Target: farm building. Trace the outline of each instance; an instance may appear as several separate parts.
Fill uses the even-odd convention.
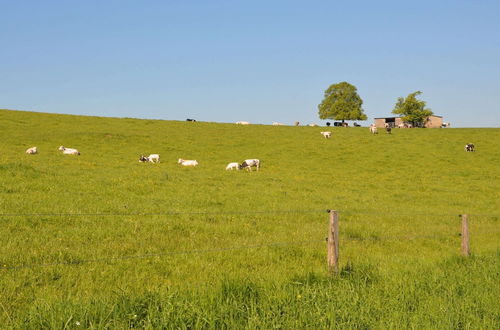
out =
[[[401,124],[405,124],[402,119],[403,118],[397,117],[382,117],[378,118],[374,118],[374,122],[375,126],[381,128],[385,127],[386,122],[391,127],[397,127]],[[427,128],[439,128],[442,126],[443,122],[442,116],[441,116],[432,115],[428,117],[426,122],[424,126]]]

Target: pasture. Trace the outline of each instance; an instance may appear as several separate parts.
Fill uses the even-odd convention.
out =
[[[367,127],[352,128],[330,127],[332,138],[326,140],[320,133],[325,127],[251,125],[87,117],[0,110],[0,325],[4,328],[221,328],[497,328],[500,322],[499,175],[500,153],[500,129],[393,129],[392,134],[371,135]],[[328,216],[326,208],[340,211],[340,273],[330,278],[326,270],[326,244]],[[472,257],[460,257],[460,213],[470,214]],[[225,171],[226,164],[250,158],[261,159],[260,172]],[[139,155],[161,154],[161,163],[139,163]],[[80,150],[81,156],[64,155],[56,149],[62,145]],[[176,163],[179,158],[198,160],[197,167],[183,167]],[[37,145],[40,154],[27,156],[25,149]],[[464,152],[465,143],[475,143],[476,152]]]

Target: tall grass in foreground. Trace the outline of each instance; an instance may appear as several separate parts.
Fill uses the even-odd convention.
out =
[[[161,328],[267,328],[307,328],[311,329],[330,328],[497,328],[500,320],[498,305],[498,290],[490,290],[498,285],[498,254],[466,259],[454,257],[429,268],[425,267],[416,272],[404,272],[382,276],[376,266],[365,264],[344,266],[337,277],[331,278],[315,273],[291,276],[287,282],[259,284],[250,279],[234,280],[229,277],[223,279],[214,287],[180,291],[169,287],[133,293],[120,290],[103,299],[67,299],[50,303],[41,301],[29,308],[23,319],[12,324],[16,327],[41,328],[74,328],[78,325],[96,328],[126,328],[130,327]]]
[[[327,141],[318,133],[324,128],[255,126],[69,116],[7,111],[0,111],[0,302],[0,326],[6,328],[122,328],[127,327],[180,328],[497,328],[499,323],[499,197],[500,129],[427,129],[393,130],[393,134],[370,135],[367,128],[332,128],[333,138]],[[340,210],[340,274],[332,279],[326,275],[327,208]],[[460,213],[470,213],[472,258],[460,258]],[[262,160],[261,172],[224,171],[226,163],[255,157]],[[139,164],[139,154],[160,153],[161,164]],[[80,149],[81,157],[62,156],[56,149],[61,145]],[[196,159],[201,163],[197,168],[181,168],[176,163],[177,158]],[[32,157],[23,153],[26,148],[37,145],[41,153]],[[476,145],[476,153],[464,153],[463,146],[470,141]]]

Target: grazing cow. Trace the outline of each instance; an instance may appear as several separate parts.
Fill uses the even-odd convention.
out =
[[[371,124],[369,130],[370,128],[370,132],[373,134],[378,134],[378,130],[376,126],[374,125],[376,124]]]
[[[193,119],[188,118],[187,120],[186,118],[186,121],[191,122],[197,122],[195,121],[197,120]]]
[[[334,122],[334,126],[337,127],[341,127],[342,126],[342,122]]]
[[[361,125],[355,122],[353,125],[355,127],[361,127]]]
[[[147,157],[141,155],[139,159],[139,162],[144,162],[159,163],[160,161],[160,155],[158,154],[151,154]]]
[[[241,125],[250,125],[250,123],[246,121],[237,121],[236,124]]]
[[[446,122],[442,124],[442,127],[447,128],[445,127],[450,127],[451,123],[450,125],[450,122]]]
[[[341,126],[344,127],[348,127],[349,126],[347,122],[343,122]]]
[[[273,122],[272,125],[275,126],[282,126],[285,124],[277,122]]]
[[[226,170],[232,170],[234,169],[239,170],[239,163],[235,162],[233,162],[229,163],[226,167]]]
[[[249,170],[250,171],[252,171],[251,167],[256,167],[257,171],[259,170],[260,166],[260,160],[258,159],[246,159],[248,160],[244,160],[240,166],[239,164],[239,169],[243,169],[245,168]]]
[[[474,144],[470,143],[468,144],[466,144],[465,147],[465,151],[468,152],[473,152],[475,151],[475,147]]]
[[[76,149],[70,148],[66,148],[63,146],[61,146],[57,149],[63,152],[63,154],[74,155],[80,155],[80,152]]]
[[[319,126],[315,123],[310,123],[312,124],[308,124],[308,126],[312,127],[316,127]]]
[[[155,163],[159,163],[160,161],[160,155],[158,154],[151,154],[146,158],[150,161],[148,162]]]
[[[35,147],[32,147],[26,150],[26,153],[29,154],[36,154],[38,153],[36,145]]]
[[[295,126],[299,126],[300,124],[300,122],[299,121],[295,121],[294,124]]]
[[[323,131],[325,132],[320,132],[324,137],[328,139],[329,138],[331,137],[331,132],[329,131]]]
[[[405,128],[406,127],[404,123],[400,123],[399,125],[398,123],[398,128]]]
[[[181,164],[183,166],[197,166],[198,164],[199,163],[195,160],[189,160],[179,159],[178,162],[178,164]]]

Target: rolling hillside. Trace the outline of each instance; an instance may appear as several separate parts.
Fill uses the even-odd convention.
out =
[[[73,328],[78,325],[94,328],[152,327],[183,328],[378,328],[382,327],[495,328],[500,320],[499,283],[500,129],[395,129],[392,134],[371,135],[367,128],[330,128],[332,139],[324,139],[319,132],[326,128],[187,122],[75,116],[0,110],[0,228],[1,297],[0,324],[13,328]],[[332,279],[327,275],[325,240],[328,220],[326,209],[340,210],[341,272]],[[472,258],[460,258],[460,214],[470,214]],[[247,158],[259,158],[263,164],[260,172],[224,171],[227,162],[240,162]],[[161,164],[138,163],[139,155],[161,154]],[[176,164],[178,158],[198,160],[199,166],[187,169]],[[56,149],[62,145],[80,150],[81,156],[63,155]],[[463,146],[471,141],[476,147],[476,153],[466,153]],[[26,148],[37,145],[38,155],[26,155]]]

